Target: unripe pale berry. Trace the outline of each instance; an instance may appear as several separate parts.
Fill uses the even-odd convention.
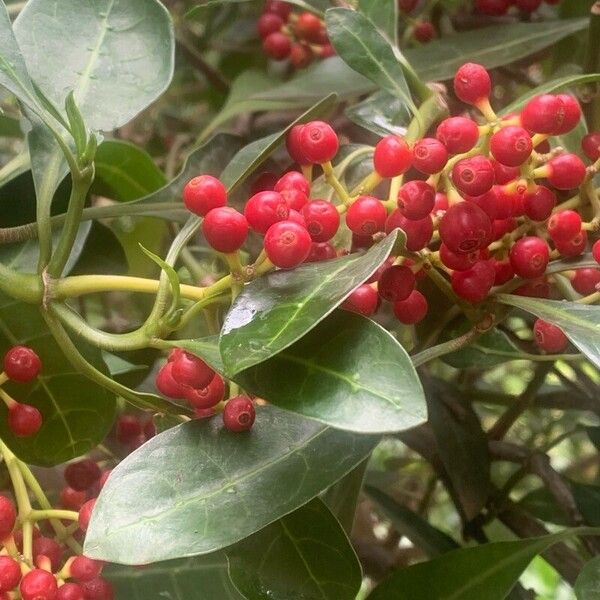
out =
[[[393,135],[388,135],[380,140],[376,145],[373,158],[375,171],[382,177],[387,178],[395,177],[407,171],[410,167],[412,163],[412,153],[408,145],[403,138]]]
[[[251,399],[246,396],[237,396],[230,399],[225,406],[223,413],[223,421],[225,426],[229,431],[236,432],[243,432],[249,430],[253,425],[255,418],[255,409]]]
[[[534,340],[539,349],[552,354],[563,352],[568,345],[569,340],[561,329],[555,325],[541,319],[537,319],[533,326]]]
[[[283,221],[273,224],[265,235],[264,242],[264,249],[269,259],[275,266],[286,269],[295,267],[303,262],[308,256],[310,252],[312,241],[310,235],[306,229],[297,223],[290,221]]]
[[[350,205],[346,214],[346,223],[349,229],[354,233],[365,236],[374,234],[384,229],[387,216],[387,212],[381,201],[376,198],[368,196],[362,196]]]
[[[474,105],[488,98],[491,92],[491,80],[488,72],[482,65],[474,63],[465,63],[457,71],[454,80],[454,89],[456,94],[459,99],[466,103]]]
[[[394,314],[401,323],[409,325],[418,323],[420,321],[426,316],[428,309],[428,304],[426,298],[417,290],[413,290],[409,296],[404,300],[394,302],[393,309]]]
[[[209,175],[201,175],[190,180],[183,189],[183,198],[186,208],[191,212],[200,216],[204,216],[212,209],[224,206],[227,202],[227,192],[225,187],[220,180]]]
[[[484,194],[492,188],[495,180],[494,168],[490,160],[482,156],[475,156],[473,157],[464,159],[457,162],[452,171],[452,179],[456,187],[465,194],[472,196],[478,196]]]
[[[443,143],[434,138],[423,138],[414,145],[413,150],[413,165],[416,169],[425,174],[432,174],[440,172],[446,164],[448,159],[448,151]]]
[[[549,260],[549,249],[547,243],[541,238],[534,236],[526,236],[516,241],[510,251],[510,261],[515,273],[519,276],[526,279],[534,279],[544,274]]]
[[[231,253],[237,251],[244,243],[247,237],[249,227],[246,218],[236,210],[230,207],[222,207],[211,210],[206,216],[202,224],[203,233],[207,241],[215,250],[225,253]]]
[[[397,199],[398,208],[404,216],[412,220],[419,220],[424,218],[432,212],[435,202],[435,189],[424,181],[418,180],[413,180],[402,185],[399,191]]]
[[[4,358],[4,371],[11,380],[23,383],[28,382],[36,378],[40,373],[42,366],[41,360],[34,350],[25,346],[13,346],[6,354]]]
[[[530,136],[524,128],[516,126],[508,126],[502,128],[491,136],[490,143],[490,149],[492,154],[496,160],[503,165],[516,167],[522,165],[530,156],[533,149],[532,141]]]
[[[340,216],[335,206],[329,202],[322,200],[314,200],[303,206],[302,213],[306,226],[312,240],[316,242],[325,242],[329,240],[336,234],[340,224]]]
[[[450,154],[457,154],[467,152],[473,148],[479,139],[479,132],[477,124],[473,120],[463,117],[450,117],[441,122],[438,126],[436,132],[437,139],[442,142]]]
[[[311,164],[322,164],[331,161],[337,153],[339,146],[338,136],[329,124],[322,121],[313,121],[304,125],[299,134],[299,139],[302,155],[306,157]]]

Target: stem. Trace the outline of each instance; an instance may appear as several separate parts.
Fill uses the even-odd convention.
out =
[[[600,70],[600,2],[595,2],[591,8],[584,68],[584,73],[598,73]],[[584,106],[584,110],[586,117],[589,131],[595,131],[600,129],[600,97],[596,88],[594,96],[591,102]]]
[[[418,367],[434,359],[460,349],[468,345],[480,336],[481,332],[474,328],[457,338],[425,350],[415,355],[411,358],[414,366]]]
[[[34,522],[44,520],[57,519],[77,521],[78,519],[78,512],[73,511],[49,508],[51,509],[36,510],[36,509],[31,510],[28,516],[28,519]]]
[[[334,188],[336,192],[340,199],[346,204],[352,203],[350,196],[345,188],[341,183],[336,176],[331,162],[327,162],[321,165],[324,173],[326,182],[332,187]]]
[[[8,162],[5,166],[0,169],[0,187],[4,185],[9,180],[13,178],[18,173],[27,169],[30,162],[28,153],[25,152],[18,155]]]

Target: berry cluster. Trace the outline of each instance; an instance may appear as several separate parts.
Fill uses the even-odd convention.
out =
[[[157,389],[164,395],[170,398],[186,400],[194,410],[196,418],[204,418],[216,414],[218,405],[225,399],[225,386],[224,379],[199,358],[177,347],[169,354],[167,362],[160,370],[155,381]],[[249,430],[255,421],[255,411],[253,401],[246,396],[239,395],[229,398],[224,405],[222,413],[223,422],[228,431],[239,432]],[[228,210],[225,208],[215,208],[209,214],[219,210]]]
[[[329,41],[323,20],[311,12],[294,12],[292,4],[279,0],[268,0],[265,5],[263,13],[257,22],[257,29],[262,40],[264,52],[271,58],[275,60],[289,59],[292,65],[298,69],[305,67],[318,57],[323,58],[332,56],[335,52]]]
[[[394,315],[404,324],[418,323],[428,312],[428,300],[417,284],[427,274],[440,289],[462,307],[481,304],[493,290],[547,298],[563,298],[547,270],[551,260],[582,255],[588,246],[588,234],[600,230],[600,216],[592,179],[600,165],[600,133],[589,133],[582,141],[582,151],[593,164],[587,166],[578,155],[550,145],[553,137],[573,130],[582,116],[577,98],[567,94],[541,94],[526,102],[521,112],[498,117],[490,105],[491,79],[484,66],[467,62],[457,72],[453,83],[456,97],[480,112],[479,122],[472,116],[448,116],[432,132],[414,141],[390,134],[379,141],[373,151],[373,172],[349,192],[339,180],[331,163],[339,148],[338,136],[329,124],[318,120],[291,128],[286,141],[288,153],[300,167],[274,179],[263,176],[241,212],[227,206],[227,194],[223,185],[214,177],[202,176],[191,181],[183,192],[186,205],[192,212],[205,217],[202,228],[207,242],[218,251],[234,257],[250,235],[262,236],[263,251],[249,271],[268,268],[291,269],[304,262],[316,262],[363,250],[398,227],[406,234],[406,247],[401,256],[392,257],[375,275],[352,293],[342,306],[368,316],[375,314],[382,301],[391,303]],[[205,374],[201,380],[187,380],[168,364],[162,371],[157,385],[166,395],[190,399],[191,388],[207,386],[212,373],[203,363],[196,368]],[[595,303],[600,283],[600,269],[594,268],[563,270],[574,291]],[[539,321],[533,330],[540,349],[555,352],[567,346],[566,337],[553,326]],[[311,197],[312,177],[318,166],[340,202]],[[578,209],[591,203],[597,213],[591,221],[585,223]],[[352,233],[351,248],[345,248],[338,233],[342,228]],[[209,401],[211,406],[222,399],[222,381],[217,395]],[[592,250],[597,262],[600,258],[600,240]],[[375,192],[390,190],[385,200]],[[564,201],[571,189],[580,192]]]
[[[0,376],[0,385],[8,380],[19,383],[27,383],[36,379],[40,373],[42,368],[41,360],[33,349],[23,346],[13,346],[6,354],[4,358],[4,371]],[[18,437],[29,437],[38,432],[42,425],[42,416],[39,410],[34,406],[16,401],[4,390],[0,388],[0,396],[8,408],[8,424],[11,431]]]
[[[508,13],[511,7],[515,7],[516,9],[525,13],[531,13],[539,9],[543,2],[550,5],[555,5],[559,4],[560,0],[475,0],[475,6],[478,11],[484,14],[492,16],[502,16]]]

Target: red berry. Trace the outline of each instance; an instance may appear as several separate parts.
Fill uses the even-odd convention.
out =
[[[488,245],[491,235],[491,221],[485,212],[476,204],[468,202],[461,202],[450,207],[440,222],[439,228],[440,236],[444,244],[451,250],[458,253],[469,253]]]
[[[183,398],[185,394],[185,387],[175,380],[172,373],[173,362],[167,362],[159,371],[156,377],[155,382],[156,387],[160,393],[167,397],[175,399]]]
[[[571,154],[562,154],[551,159],[547,164],[548,172],[547,177],[550,183],[556,188],[560,190],[569,190],[579,187],[582,183],[586,175],[586,168],[584,163],[577,155]]]
[[[471,269],[463,271],[453,271],[451,278],[452,288],[457,295],[471,303],[478,303],[485,299],[494,284],[496,272],[494,266],[490,261],[484,260],[475,263]]]
[[[36,378],[40,373],[42,366],[41,360],[34,350],[25,346],[13,346],[6,354],[4,358],[4,373],[12,380],[18,382],[28,382]]]
[[[292,268],[303,262],[309,255],[312,241],[310,235],[306,229],[297,223],[290,221],[282,221],[272,225],[265,235],[264,242],[264,249],[270,261],[276,266],[282,268]]]
[[[265,234],[268,229],[275,223],[287,219],[289,215],[289,206],[281,194],[275,191],[265,191],[252,196],[247,202],[244,209],[244,215],[249,225],[256,231],[261,234]]]
[[[261,38],[265,38],[273,33],[281,31],[284,24],[284,20],[280,16],[273,13],[264,13],[259,18],[257,22],[257,29]]]
[[[183,191],[183,197],[185,205],[190,212],[200,216],[205,216],[211,209],[225,206],[227,199],[227,192],[225,186],[216,178],[209,175],[203,175],[194,178],[187,183]]]
[[[538,9],[542,2],[542,0],[514,0],[515,5],[521,10],[528,12],[532,12]]]
[[[300,137],[300,135],[305,126],[303,125],[297,125],[292,127],[288,133],[286,139],[286,146],[288,153],[293,160],[300,165],[309,165],[310,161],[304,154]]]
[[[398,228],[402,229],[406,236],[406,248],[413,252],[421,250],[427,246],[433,234],[433,223],[430,215],[420,220],[411,220],[406,218],[399,209],[395,209],[389,216],[386,221],[385,228],[386,233],[391,233],[394,229]]]
[[[97,577],[97,578],[81,583],[84,593],[85,600],[114,600],[114,593],[112,585],[106,580],[101,577]]]
[[[562,256],[569,257],[578,256],[583,253],[587,245],[587,232],[583,230],[574,237],[568,240],[562,241],[555,240],[554,243],[556,248]]]
[[[222,207],[211,210],[206,216],[202,224],[204,236],[211,247],[220,252],[227,253],[231,253],[237,251],[244,243],[247,237],[249,227],[246,218],[236,210],[230,207]]]
[[[479,132],[477,124],[471,119],[463,117],[450,117],[441,122],[438,126],[436,132],[437,139],[442,142],[450,154],[457,154],[467,152],[473,148],[479,139]]]
[[[579,293],[586,296],[600,290],[600,270],[595,268],[584,268],[580,269],[576,269],[574,276],[571,281],[573,288]]]
[[[547,244],[543,239],[533,236],[526,236],[516,241],[510,251],[510,262],[516,274],[521,277],[527,279],[534,279],[544,274],[549,260],[549,249]]]
[[[414,30],[414,35],[417,40],[422,43],[427,43],[434,39],[436,32],[435,28],[431,22],[429,21],[420,20],[415,23]]]
[[[557,134],[563,134],[568,132],[575,128],[581,119],[582,114],[580,105],[576,98],[567,94],[560,94],[557,96],[562,103],[562,109],[560,114],[560,118],[558,126],[555,132]]]
[[[407,299],[416,286],[416,278],[410,268],[400,265],[395,265],[386,269],[381,275],[378,285],[378,292],[380,297],[387,301],[394,302]]]
[[[380,140],[375,147],[373,159],[375,171],[383,178],[390,178],[395,177],[407,171],[410,167],[412,163],[412,153],[408,145],[402,137],[392,135],[388,135]]]
[[[484,14],[492,16],[503,16],[508,10],[510,6],[510,0],[475,0],[475,5],[478,11]]]
[[[578,212],[571,210],[563,210],[552,215],[549,220],[547,226],[549,235],[556,242],[565,242],[575,237],[581,232],[582,224],[582,219]]]
[[[332,259],[337,257],[337,253],[334,247],[328,242],[322,243],[318,243],[312,242],[311,249],[309,255],[306,260],[306,262],[319,262]]]
[[[416,169],[425,174],[432,174],[440,172],[446,164],[448,159],[448,152],[445,145],[440,141],[434,138],[423,138],[414,145],[413,150],[413,165]]]
[[[340,216],[335,206],[329,202],[322,200],[314,200],[303,206],[302,213],[306,224],[306,228],[314,242],[325,242],[331,239],[337,232],[340,222]]]
[[[291,13],[293,9],[292,5],[284,1],[280,0],[267,0],[265,4],[264,11],[266,13],[273,13],[281,17],[286,22]]]
[[[514,276],[514,271],[511,264],[509,260],[500,261],[493,259],[492,263],[495,270],[495,274],[494,285],[496,286],[501,285],[511,280]]]
[[[87,529],[92,516],[92,515],[96,501],[95,499],[91,499],[86,502],[82,507],[79,512],[78,523],[81,530],[85,532]]]
[[[291,48],[290,55],[290,60],[293,66],[297,69],[301,69],[307,67],[311,63],[314,56],[309,46],[304,44],[294,43]]]
[[[241,432],[249,430],[253,425],[255,418],[255,409],[251,399],[246,396],[236,396],[228,401],[223,412],[223,421],[225,426],[229,431],[236,432]]]
[[[595,132],[587,134],[583,138],[581,144],[583,150],[586,155],[594,162],[600,159],[600,132]]]
[[[550,286],[546,278],[544,277],[527,282],[518,288],[514,290],[514,294],[523,296],[539,298],[550,298]]]
[[[177,382],[184,386],[189,386],[195,388],[202,388],[207,386],[211,381],[215,374],[214,370],[210,367],[200,358],[188,352],[183,352],[177,360],[172,363],[172,376]]]
[[[534,324],[533,330],[535,343],[540,350],[554,354],[563,352],[568,345],[569,340],[561,329],[555,325],[541,319],[537,319]]]
[[[524,198],[524,211],[527,217],[535,221],[544,221],[549,218],[556,204],[557,199],[555,194],[548,188],[539,184],[533,192],[527,193]]]
[[[513,218],[508,219],[497,219],[493,221],[492,226],[492,240],[498,240],[510,232],[514,231],[518,225],[518,221]]]
[[[494,168],[495,178],[496,183],[500,185],[504,185],[513,181],[520,175],[520,169],[517,167],[509,167],[498,162],[492,159],[492,164]]]
[[[490,96],[491,90],[491,80],[488,72],[483,66],[475,63],[465,63],[458,69],[454,79],[454,90],[458,98],[464,102],[470,104],[476,104]]]
[[[250,192],[253,195],[259,192],[264,191],[272,191],[275,185],[278,180],[278,176],[271,172],[266,171],[261,173],[253,180],[251,185]]]
[[[52,574],[40,569],[33,569],[22,578],[19,589],[23,600],[54,600],[57,598],[58,590],[56,579]]]
[[[77,511],[81,508],[81,506],[85,503],[87,496],[85,491],[79,491],[67,486],[62,489],[60,495],[60,505],[65,508],[70,510]]]
[[[600,264],[600,240],[597,240],[594,244],[592,248],[592,255],[595,261]]]
[[[532,141],[530,136],[524,128],[516,126],[506,126],[501,129],[492,135],[490,141],[490,150],[496,161],[504,165],[514,167],[522,165],[530,156],[533,149]]]
[[[188,388],[186,392],[185,398],[193,407],[202,409],[211,408],[219,403],[223,399],[225,391],[225,385],[221,375],[215,374],[209,385],[201,389]]]
[[[90,488],[93,484],[97,482],[101,475],[101,470],[96,462],[90,459],[84,459],[70,464],[65,468],[64,477],[68,485],[75,490],[80,491],[84,491]]]
[[[17,587],[21,579],[21,569],[19,564],[13,559],[7,556],[0,556],[0,592],[7,592],[12,590]]]
[[[339,146],[339,141],[337,135],[330,125],[322,121],[313,121],[305,125],[300,132],[299,139],[302,154],[313,164],[322,164],[331,161],[337,153]]]
[[[294,24],[294,30],[298,38],[314,43],[318,43],[320,41],[323,25],[321,19],[315,15],[309,12],[305,12],[298,15],[296,22]]]
[[[283,33],[278,31],[268,35],[263,42],[263,50],[268,56],[276,60],[282,60],[288,57],[291,51],[291,42],[289,37]]]
[[[490,160],[482,156],[476,156],[464,159],[457,162],[452,171],[452,179],[456,187],[465,194],[472,196],[478,196],[490,190],[494,182],[494,170]]]
[[[499,199],[496,190],[493,186],[488,192],[479,196],[471,196],[465,195],[465,200],[473,203],[480,207],[488,216],[491,221],[495,220],[498,216],[498,207]]]
[[[276,183],[274,187],[274,191],[282,193],[280,192],[291,190],[298,190],[307,196],[310,195],[311,184],[299,171],[290,171],[282,176]]]
[[[59,569],[62,560],[63,552],[63,547],[54,540],[50,538],[40,536],[33,541],[33,554],[34,560],[37,564],[38,559],[43,556],[47,557],[50,561],[53,572]]]
[[[76,556],[73,560],[70,565],[71,576],[75,579],[82,582],[91,580],[98,577],[101,573],[103,568],[103,563],[83,556]]]
[[[564,107],[563,103],[559,97],[551,94],[542,94],[531,99],[524,107],[521,113],[521,123],[524,128],[534,133],[555,134],[561,129],[564,118]]]
[[[396,317],[401,323],[409,325],[417,323],[423,319],[426,315],[428,310],[428,304],[426,299],[418,290],[413,290],[409,296],[405,299],[394,303],[393,310]]]
[[[452,251],[443,243],[441,243],[439,251],[439,255],[440,259],[445,266],[453,270],[460,271],[465,271],[471,269],[476,262],[480,259],[480,251],[478,250],[468,253],[457,253]]]
[[[117,419],[116,430],[116,437],[119,443],[126,445],[133,443],[142,435],[142,426],[140,421],[135,415],[122,415]]]
[[[371,286],[367,284],[363,284],[354,290],[346,299],[342,304],[341,308],[366,316],[371,316],[376,312],[379,306],[379,299],[378,292]]]
[[[22,403],[17,403],[10,407],[8,415],[8,425],[13,434],[18,437],[28,437],[37,433],[41,427],[43,422],[42,416],[39,410],[34,406]]]
[[[449,201],[447,196],[441,192],[437,192],[435,196],[435,200],[434,204],[433,213],[437,213],[439,211],[446,211],[449,207]]]
[[[83,589],[80,585],[70,582],[61,586],[58,590],[58,595],[56,596],[56,600],[85,600]]]
[[[435,202],[435,189],[424,181],[414,180],[403,185],[399,191],[397,201],[398,207],[404,216],[413,220],[419,220],[424,218],[432,212]]]
[[[346,214],[346,223],[349,229],[354,233],[361,236],[372,235],[384,229],[387,216],[387,212],[381,201],[376,198],[368,196],[362,196],[350,205]]]
[[[399,9],[407,13],[408,13],[415,9],[417,5],[419,0],[397,0]]]

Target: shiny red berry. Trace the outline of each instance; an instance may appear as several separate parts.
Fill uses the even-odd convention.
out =
[[[56,600],[85,600],[84,592],[82,587],[76,583],[68,582],[61,586],[58,590],[58,595],[56,596]]]
[[[593,244],[592,249],[592,255],[595,261],[600,264],[600,240],[598,240]]]
[[[225,406],[223,413],[223,421],[225,426],[229,431],[236,432],[241,432],[249,430],[252,426],[255,420],[255,409],[251,399],[246,396],[237,396],[230,399]]]
[[[411,251],[415,252],[424,248],[429,244],[433,234],[433,223],[430,215],[420,220],[411,220],[405,217],[399,209],[395,209],[389,216],[386,221],[385,228],[386,233],[391,233],[394,229],[398,228],[402,229],[406,236],[406,248]]]
[[[467,152],[473,148],[479,139],[479,132],[477,124],[471,119],[463,117],[451,117],[442,121],[438,126],[436,132],[437,139],[442,142],[450,154],[457,154]]]
[[[388,301],[393,302],[404,300],[409,296],[414,289],[416,284],[416,278],[410,268],[400,265],[395,265],[384,270],[379,279],[378,286],[378,293],[381,298]]]
[[[501,285],[511,280],[514,276],[514,271],[511,264],[509,260],[504,260],[500,261],[493,258],[492,262],[495,272],[494,286]]]
[[[457,295],[471,303],[477,303],[482,301],[486,298],[494,284],[496,272],[493,265],[490,261],[484,260],[475,263],[469,270],[461,271],[453,271],[451,278],[451,282],[452,288]]]
[[[477,205],[486,213],[491,221],[495,220],[498,216],[498,209],[499,199],[495,188],[493,186],[489,191],[479,196],[470,196],[465,194],[464,199]]]
[[[539,298],[549,298],[551,291],[548,280],[544,277],[528,281],[513,291],[514,294],[523,296]]]
[[[188,352],[183,352],[176,361],[172,362],[172,376],[178,383],[184,386],[189,386],[195,388],[202,388],[207,386],[211,381],[215,374],[214,370],[210,367],[200,358]]]
[[[297,163],[305,166],[310,164],[310,160],[304,155],[300,138],[300,135],[305,125],[300,124],[291,128],[286,137],[286,148],[291,158]]]
[[[68,510],[78,511],[85,502],[87,498],[86,491],[75,490],[69,486],[65,486],[60,493],[60,505]]]
[[[299,139],[302,154],[313,164],[322,164],[331,161],[337,153],[339,146],[338,136],[330,125],[322,121],[313,121],[305,125],[300,132]]]
[[[303,207],[302,212],[306,225],[308,231],[312,240],[316,242],[325,242],[329,240],[336,234],[340,224],[340,216],[335,206],[329,202],[322,200],[313,200]]]
[[[435,189],[424,181],[418,180],[414,180],[403,184],[399,191],[397,200],[398,208],[404,216],[412,220],[419,220],[424,218],[432,212],[435,202]]]
[[[155,382],[156,387],[161,394],[172,399],[180,399],[184,397],[185,393],[185,386],[176,381],[172,374],[173,362],[168,362],[160,369],[156,377]]]
[[[111,583],[102,577],[98,577],[80,584],[84,591],[84,596],[86,600],[114,600],[114,591]]]
[[[537,319],[534,324],[533,330],[535,342],[539,349],[546,352],[554,354],[563,352],[568,345],[569,340],[561,329],[555,325],[541,319]]]
[[[263,13],[259,18],[257,22],[257,29],[261,38],[265,38],[272,33],[281,31],[284,24],[284,20],[280,16],[273,13]]]
[[[562,101],[557,96],[550,94],[543,94],[533,98],[525,104],[520,116],[522,126],[528,130],[535,133],[550,134],[556,134],[561,127],[563,122],[564,107]]]
[[[439,230],[442,241],[452,251],[458,253],[469,253],[488,245],[491,235],[491,221],[485,212],[476,204],[469,202],[461,202],[450,207],[440,221]]]
[[[290,60],[292,65],[297,69],[302,69],[308,66],[312,62],[314,55],[309,46],[303,43],[293,43],[291,48],[290,55]]]
[[[33,569],[22,578],[19,588],[23,600],[56,600],[58,592],[58,587],[54,575],[42,569]]]
[[[34,562],[38,563],[38,560],[42,557],[46,557],[50,560],[52,571],[57,571],[60,567],[63,554],[63,549],[61,545],[57,543],[54,539],[42,536],[41,536],[33,540],[33,552]]]
[[[275,60],[282,60],[286,58],[290,55],[292,45],[289,37],[282,32],[276,31],[266,36],[263,42],[263,49],[266,54]]]
[[[541,222],[549,218],[556,204],[557,200],[556,196],[553,191],[543,185],[538,185],[533,192],[529,192],[525,194],[523,207],[526,216],[535,221]]]
[[[422,43],[427,43],[434,39],[436,35],[436,31],[434,25],[430,21],[424,20],[420,20],[415,23],[414,28],[414,35],[416,40]]]
[[[283,221],[273,224],[265,235],[264,242],[264,249],[269,259],[275,266],[286,269],[295,267],[304,261],[309,255],[312,241],[309,233],[303,226],[291,221]]]
[[[595,268],[582,268],[575,270],[574,275],[571,281],[573,288],[579,293],[585,296],[595,293],[596,291],[600,291],[600,270]]]
[[[580,105],[577,99],[573,96],[566,94],[559,94],[558,97],[562,104],[559,121],[555,134],[564,134],[570,131],[576,127],[581,119],[582,113]]]
[[[448,159],[448,151],[443,143],[437,139],[433,138],[423,138],[414,145],[413,150],[413,165],[416,169],[425,174],[434,174],[440,172],[446,164]]]
[[[463,193],[472,196],[478,196],[490,190],[494,184],[495,178],[494,168],[490,160],[482,156],[475,156],[473,157],[464,159],[457,162],[452,171],[452,179],[456,187]]]
[[[394,303],[393,308],[394,315],[401,323],[409,325],[418,323],[420,321],[426,316],[428,309],[428,304],[426,298],[417,290],[413,290],[409,296],[405,299]]]
[[[558,241],[560,240],[554,240],[555,247],[562,256],[567,257],[572,257],[581,255],[585,251],[587,244],[587,231],[583,230],[574,237],[568,240]]]
[[[246,218],[236,210],[230,207],[222,207],[211,210],[206,216],[202,224],[203,233],[207,241],[215,250],[225,253],[231,253],[237,251],[244,243],[247,237],[249,227]]]
[[[580,233],[582,228],[582,219],[578,212],[571,210],[565,210],[554,213],[550,218],[547,226],[549,235],[556,242],[565,242],[572,239]]]
[[[600,157],[600,132],[594,132],[588,134],[583,137],[581,144],[583,150],[587,157],[593,161],[597,161]]]
[[[496,161],[504,165],[514,167],[522,165],[530,156],[533,149],[532,141],[530,136],[524,128],[516,126],[507,126],[502,128],[491,136],[490,141],[490,150]]]
[[[68,485],[72,488],[78,491],[84,491],[90,488],[93,484],[97,482],[101,475],[101,470],[97,463],[90,459],[83,459],[70,464],[65,468],[64,477]]]
[[[312,242],[311,249],[309,255],[306,260],[306,262],[319,262],[332,259],[337,257],[337,253],[335,248],[332,244],[328,242],[320,243]]]
[[[0,556],[0,592],[8,592],[17,587],[21,579],[21,569],[19,564],[12,558],[8,556]]]
[[[279,16],[286,22],[293,9],[293,6],[287,2],[280,0],[266,0],[264,8],[264,13],[271,13],[275,14]]]
[[[134,443],[142,434],[142,426],[140,421],[135,415],[121,415],[118,419],[116,425],[116,430],[115,434],[118,442],[122,444],[127,445]]]
[[[551,159],[547,164],[547,177],[550,183],[556,188],[560,190],[568,190],[576,188],[582,184],[586,174],[586,167],[582,160],[575,154],[562,154]]]
[[[8,415],[8,425],[13,434],[18,437],[28,437],[37,433],[42,426],[43,420],[41,412],[35,407],[31,405],[22,403],[16,403],[10,407]]]
[[[309,181],[305,178],[303,174],[297,171],[290,171],[277,180],[277,181],[274,187],[274,191],[279,192],[290,190],[297,190],[308,196],[310,193],[311,185]]]
[[[457,253],[451,250],[442,242],[439,249],[439,257],[443,264],[450,269],[458,271],[465,271],[471,269],[476,262],[480,259],[480,251],[478,250],[468,253]]]
[[[446,211],[449,207],[449,201],[447,196],[443,193],[437,192],[435,196],[434,207],[432,213],[436,213],[439,211]]]
[[[419,0],[397,0],[398,6],[399,9],[407,13],[411,12],[415,9],[417,5]]]
[[[76,556],[70,564],[70,568],[71,576],[75,579],[82,582],[91,580],[97,577],[101,574],[103,567],[103,563],[99,561],[88,558],[84,556]]]
[[[409,169],[412,163],[412,153],[408,145],[403,138],[395,135],[388,135],[380,140],[375,147],[373,159],[375,171],[383,178],[392,178],[404,173]]]
[[[494,168],[495,180],[498,185],[504,185],[513,181],[520,176],[520,169],[517,167],[509,167],[500,163],[495,160],[491,160],[492,164]]]
[[[288,218],[290,209],[287,203],[281,194],[275,191],[265,191],[254,195],[247,202],[244,209],[244,215],[251,228],[261,234],[265,234],[268,229],[275,223],[284,220]]]
[[[40,373],[42,366],[41,360],[34,350],[25,346],[13,346],[6,354],[4,358],[4,373],[12,380],[18,382],[28,382],[36,378]]]
[[[376,198],[368,196],[362,196],[350,205],[346,214],[346,223],[348,227],[353,233],[364,236],[368,235],[372,235],[384,229],[387,216],[387,212],[381,201]]]
[[[510,261],[515,273],[519,276],[526,279],[533,279],[539,277],[544,274],[549,260],[549,249],[547,243],[541,238],[534,236],[526,236],[516,241],[510,251]]]
[[[475,0],[475,6],[479,12],[487,15],[494,16],[502,16],[507,13],[510,6],[510,0]]]
[[[320,18],[314,14],[309,12],[305,12],[298,15],[296,22],[294,24],[294,30],[298,38],[305,40],[308,42],[317,43],[319,42],[322,34],[323,24]]]
[[[224,206],[227,202],[227,191],[224,185],[216,178],[209,175],[201,175],[190,180],[183,189],[183,198],[186,208],[191,212],[200,216],[204,216],[212,209]]]
[[[369,284],[363,284],[354,290],[346,299],[342,304],[341,308],[366,316],[371,316],[376,312],[379,306],[379,296],[377,291]]]
[[[465,63],[457,71],[454,80],[454,90],[458,98],[464,102],[470,104],[476,104],[490,96],[491,90],[491,80],[488,72],[482,65],[474,63]]]
[[[271,172],[266,171],[261,173],[252,181],[250,189],[250,193],[253,195],[262,191],[272,191],[274,187],[278,180],[278,176]]]
[[[201,389],[188,388],[186,392],[185,398],[193,407],[202,409],[211,408],[219,403],[223,399],[225,391],[225,386],[223,378],[219,375],[215,374],[209,385]]]
[[[13,502],[6,497],[7,496],[0,495],[0,541],[5,539],[13,531],[16,519],[16,510]]]

